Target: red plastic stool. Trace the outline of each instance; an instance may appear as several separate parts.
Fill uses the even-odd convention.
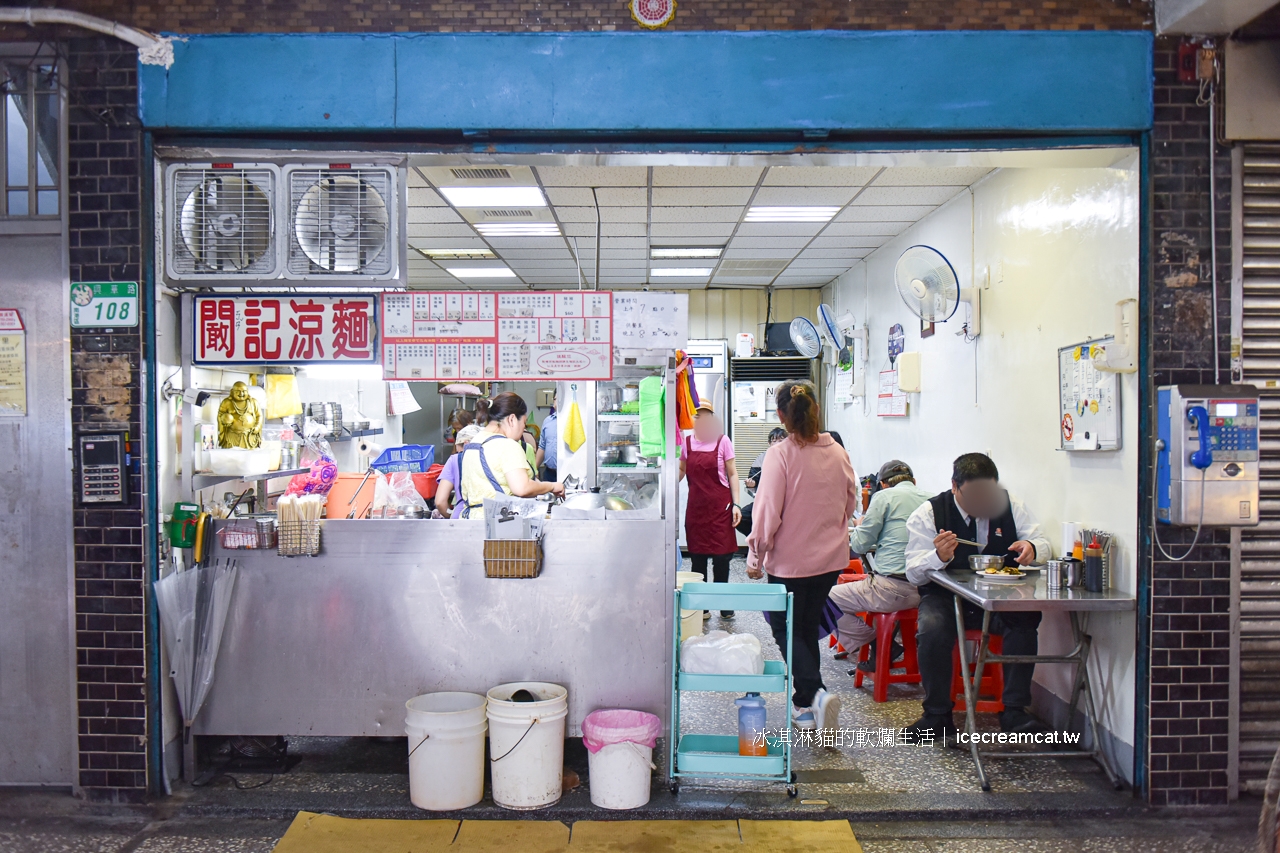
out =
[[[984,663],[983,671],[978,687],[978,700],[975,710],[980,713],[999,713],[1005,709],[1001,699],[1004,687],[1003,674],[1003,666],[998,664]],[[961,664],[958,642],[953,651],[953,680],[952,691],[956,698],[955,711],[965,711],[967,706],[960,671]],[[976,649],[981,637],[981,630],[966,630],[964,641],[972,644],[975,651],[970,657],[969,674],[973,673],[976,666]],[[1003,646],[1001,635],[990,635],[988,639],[988,652],[994,654],[1001,654]],[[983,700],[982,696],[993,697]]]
[[[874,613],[864,614],[864,618],[876,630],[876,645],[877,655],[875,673],[872,677],[874,682],[873,697],[878,704],[887,701],[887,688],[890,683],[921,683],[921,678],[918,667],[916,639],[918,612],[915,608],[888,613]],[[903,664],[905,673],[895,673],[891,671],[892,640],[895,627],[901,625],[902,642],[905,652]],[[854,687],[861,687],[865,674],[859,668],[855,675]],[[869,645],[864,645],[859,654],[859,662],[869,660]]]

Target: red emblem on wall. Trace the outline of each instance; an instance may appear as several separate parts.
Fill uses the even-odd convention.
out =
[[[649,29],[656,29],[664,27],[673,20],[676,12],[676,0],[629,0],[629,6],[632,17],[640,26]]]

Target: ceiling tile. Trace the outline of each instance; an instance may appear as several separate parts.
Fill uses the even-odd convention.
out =
[[[588,222],[594,224],[596,220],[596,208],[588,206],[583,207],[569,206],[554,208],[555,214],[562,223],[581,223]]]
[[[594,221],[588,223],[568,222],[563,225],[562,230],[566,236],[577,237],[578,245],[580,250],[587,249],[594,243],[596,226]],[[645,237],[646,227],[644,223],[630,223],[602,222],[601,229],[601,237]]]
[[[774,236],[763,236],[745,235],[739,232],[729,244],[731,248],[747,248],[752,249],[759,248],[786,249],[798,250],[804,247],[810,238],[806,236],[792,236],[788,237]]]
[[[865,235],[829,236],[825,231],[824,234],[814,239],[806,251],[815,249],[832,250],[843,250],[855,248],[877,248],[891,238],[884,236]]]
[[[619,249],[611,248],[606,245],[601,247],[601,255],[602,261],[624,259],[646,261],[649,254],[643,249]]]
[[[712,280],[713,285],[746,285],[767,286],[774,278],[770,276],[760,277],[734,276],[716,275]]]
[[[654,167],[653,172],[653,186],[683,187],[702,186],[754,186],[759,179],[761,169],[757,167]]]
[[[648,245],[648,240],[644,238],[624,237],[602,238],[602,251],[612,249],[646,249]]]
[[[826,274],[818,275],[807,273],[803,274],[779,276],[774,285],[780,287],[812,287],[823,286],[836,278],[840,274]]]
[[[875,236],[888,237],[896,235],[913,223],[902,221],[884,221],[866,222],[846,221],[841,216],[830,223],[822,233],[822,238],[837,236]]]
[[[853,203],[857,205],[938,205],[953,198],[959,193],[964,191],[963,187],[931,186],[908,186],[904,187],[884,186],[872,186],[865,189]]]
[[[544,192],[548,200],[553,206],[581,206],[592,207],[594,203],[590,189],[586,187],[547,187]]]
[[[602,236],[644,236],[646,232],[646,225],[643,223],[618,223],[604,222],[602,225]]]
[[[834,186],[804,187],[785,186],[762,186],[752,201],[752,206],[820,206],[843,205],[849,202],[857,191],[858,187]]]
[[[714,245],[728,238],[734,231],[735,223],[689,222],[680,223],[674,222],[654,222],[650,228],[654,244],[673,245],[701,245],[709,240]]]
[[[537,167],[536,171],[544,186],[571,186],[578,187],[629,186],[643,187],[647,185],[647,167],[589,167],[575,166],[573,167]]]
[[[811,247],[797,256],[797,261],[802,260],[827,259],[837,261],[857,258],[851,258],[851,253],[857,252],[861,249],[877,247],[867,247],[851,248],[847,247],[835,248],[815,248]]]
[[[460,223],[464,221],[452,208],[441,206],[435,207],[410,207],[407,211],[407,223]]]
[[[488,240],[489,244],[499,251],[507,249],[535,249],[568,251],[562,237],[525,237],[493,237]]]
[[[601,221],[606,223],[615,222],[631,222],[648,223],[648,209],[644,207],[601,207]]]
[[[855,205],[850,206],[840,213],[832,223],[832,227],[844,221],[899,222],[912,223],[922,218],[936,208],[930,205],[907,206],[865,205]]]
[[[744,223],[738,228],[737,236],[746,237],[813,236],[819,232],[826,223],[814,222],[796,222],[794,223]]]
[[[460,238],[476,236],[476,232],[468,225],[464,223],[452,224],[435,223],[427,224],[409,223],[406,229],[408,239],[433,237],[444,238],[456,237]]]
[[[775,259],[784,257],[789,258],[793,256],[795,250],[781,252],[777,249],[767,248],[740,248],[735,245],[739,242],[735,240],[733,246],[725,250],[723,254],[725,259]]]
[[[707,222],[736,223],[740,217],[741,207],[655,207],[652,211],[652,222]]]
[[[763,182],[765,186],[817,186],[821,187],[840,186],[860,187],[876,175],[880,167],[836,167],[785,166],[770,168]]]
[[[634,206],[645,207],[648,203],[648,191],[646,187],[599,187],[597,191],[598,202],[601,207],[621,207]]]
[[[501,248],[497,250],[504,260],[513,261],[553,260],[567,260],[572,261],[572,256],[567,248],[561,247],[555,249],[511,248]]]
[[[652,205],[659,206],[744,206],[750,199],[753,187],[654,187]]]
[[[446,206],[446,202],[433,190],[424,186],[415,186],[411,184],[407,189],[407,203],[410,208],[434,206]],[[410,174],[416,174],[414,170],[410,170]]]
[[[911,167],[889,167],[874,182],[874,186],[970,186],[992,170],[986,167],[943,167],[933,168]]]

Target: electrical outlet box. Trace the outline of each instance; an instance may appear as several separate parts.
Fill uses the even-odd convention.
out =
[[[921,352],[904,352],[897,359],[898,382],[899,390],[905,393],[921,392]]]

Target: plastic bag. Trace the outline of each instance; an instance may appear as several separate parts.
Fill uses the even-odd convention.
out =
[[[703,635],[688,638],[681,644],[681,670],[691,673],[739,675],[759,675],[764,673],[764,660],[759,639],[751,634],[732,634],[718,629]]]
[[[327,427],[308,418],[304,426],[305,443],[300,455],[299,463],[310,467],[309,472],[292,476],[286,490],[287,495],[327,494],[336,481],[338,471],[336,463],[328,443],[323,437]]]
[[[591,753],[596,753],[605,746],[628,742],[654,748],[662,727],[660,719],[651,713],[622,709],[603,709],[590,712],[582,722],[583,742]]]
[[[426,514],[427,506],[413,482],[413,474],[408,472],[393,472],[386,475],[377,475],[373,503],[373,510],[391,510],[398,514],[404,514],[405,510],[421,510]]]

